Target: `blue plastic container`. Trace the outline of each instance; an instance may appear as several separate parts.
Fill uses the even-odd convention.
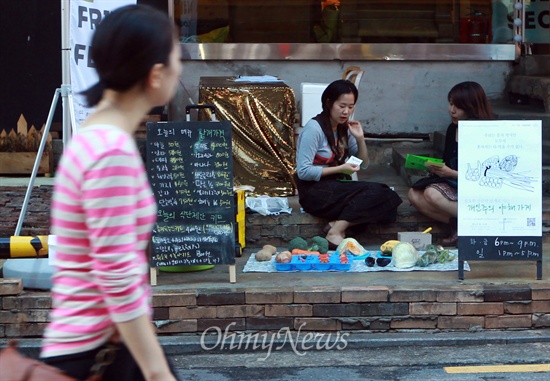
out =
[[[332,264],[332,269],[336,271],[347,271],[351,268],[351,264],[353,260],[352,256],[348,255],[347,254],[348,263],[340,263],[340,255],[338,254],[332,254],[329,259],[331,264]]]
[[[319,260],[318,256],[314,255],[304,255],[306,256],[298,255],[294,255],[291,261],[291,265],[298,271],[307,271],[312,269],[314,263],[318,263],[320,261]]]
[[[279,271],[293,271],[293,268],[291,263],[275,263],[276,270]]]

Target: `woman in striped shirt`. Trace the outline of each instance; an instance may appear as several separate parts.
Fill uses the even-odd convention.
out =
[[[106,16],[95,32],[90,52],[100,81],[84,93],[89,106],[97,106],[66,148],[57,170],[51,215],[52,233],[57,236],[56,272],[53,278],[51,321],[45,330],[41,356],[46,362],[59,368],[76,379],[87,379],[97,353],[113,342],[118,342],[115,360],[104,373],[104,380],[175,380],[156,336],[151,320],[150,291],[148,283],[148,263],[145,252],[156,217],[156,204],[133,135],[142,120],[151,108],[167,103],[173,97],[181,70],[181,54],[173,23],[166,14],[147,6],[133,5],[117,9]]]

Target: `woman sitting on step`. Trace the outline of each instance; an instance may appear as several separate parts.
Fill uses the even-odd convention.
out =
[[[447,129],[443,158],[445,166],[430,166],[429,170],[432,175],[430,179],[431,184],[427,185],[424,178],[412,186],[408,193],[408,199],[415,208],[423,214],[435,220],[450,224],[451,235],[440,242],[444,245],[456,245],[458,241],[457,226],[458,199],[457,195],[458,161],[458,120],[489,120],[494,118],[491,105],[482,87],[477,82],[463,82],[454,86],[448,94],[449,110],[452,120]]]
[[[325,227],[326,237],[332,250],[346,237],[346,229],[351,226],[368,223],[383,223],[395,221],[397,208],[402,202],[401,198],[385,184],[362,181],[351,181],[350,175],[368,166],[369,160],[362,125],[357,121],[349,120],[358,99],[358,90],[352,82],[345,80],[338,80],[331,83],[324,91],[321,98],[323,111],[307,123],[299,135],[297,153],[296,181],[299,195],[299,201],[305,212],[330,221]],[[346,162],[352,155],[362,160],[361,165]]]

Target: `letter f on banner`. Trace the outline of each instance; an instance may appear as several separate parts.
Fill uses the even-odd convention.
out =
[[[74,111],[77,127],[85,120],[92,110],[86,106],[85,98],[80,93],[92,86],[96,83],[98,79],[91,59],[89,53],[92,37],[95,30],[104,17],[111,11],[125,5],[136,4],[136,0],[70,0],[70,20],[69,25],[70,39],[70,77],[73,97],[74,99]]]

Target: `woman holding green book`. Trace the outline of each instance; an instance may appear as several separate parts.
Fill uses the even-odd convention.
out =
[[[490,102],[482,86],[475,82],[467,81],[455,85],[448,94],[449,112],[452,119],[451,124],[447,127],[443,161],[444,165],[429,165],[428,169],[431,174],[429,178],[420,180],[412,186],[408,193],[408,198],[412,205],[422,213],[433,219],[450,225],[451,233],[449,237],[442,240],[441,245],[456,245],[458,241],[457,230],[458,199],[457,195],[458,177],[458,121],[463,120],[489,120],[494,118]]]

